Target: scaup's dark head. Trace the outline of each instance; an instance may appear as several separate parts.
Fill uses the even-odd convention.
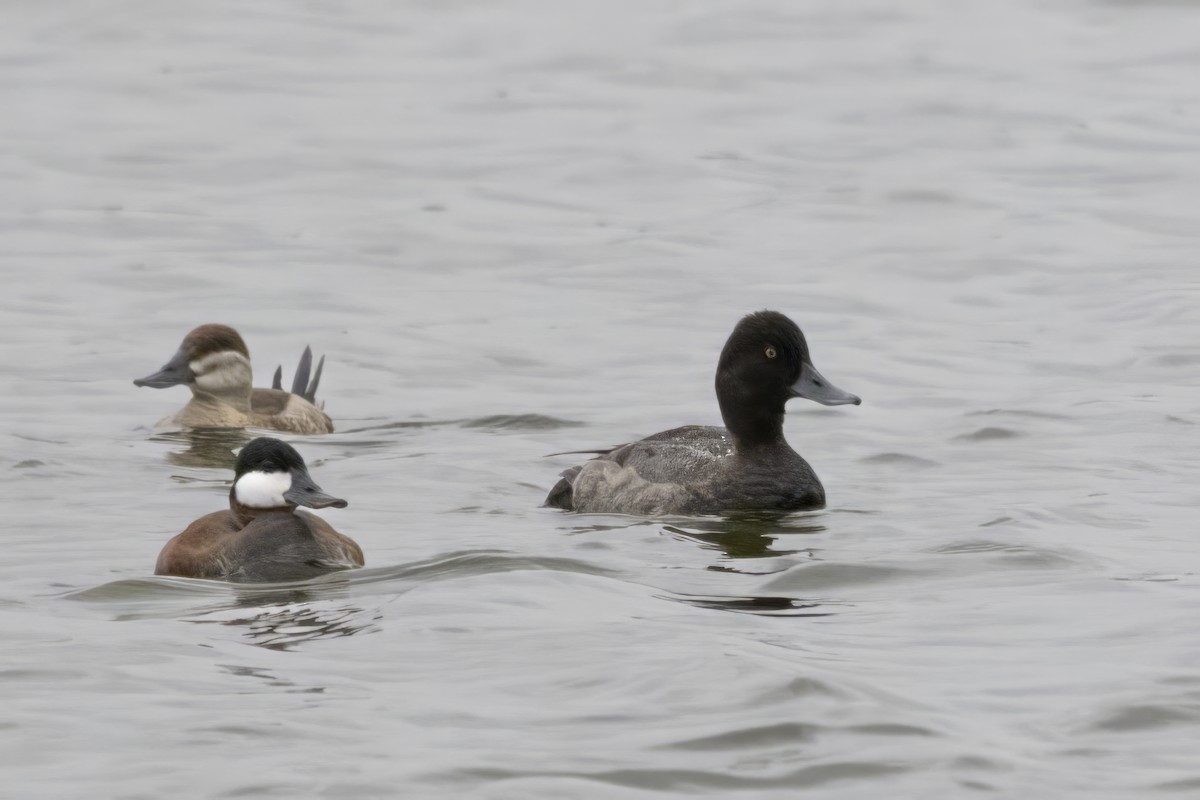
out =
[[[782,419],[786,402],[793,397],[803,397],[826,405],[861,404],[860,398],[834,386],[818,372],[812,363],[807,344],[799,327],[788,317],[778,312],[764,310],[747,315],[737,325],[722,350],[716,374],[716,391],[726,426],[741,444],[748,445],[768,442],[782,438]]]
[[[216,395],[249,393],[251,376],[248,348],[239,333],[231,327],[219,324],[205,324],[194,329],[186,335],[175,354],[158,372],[133,381],[138,387],[164,388],[182,384]]]
[[[235,469],[235,480],[230,499],[248,509],[294,508],[301,505],[312,508],[336,507],[341,508],[348,506],[347,501],[327,494],[309,476],[306,465],[299,453],[285,442],[269,437],[260,437],[247,444],[239,453]]]

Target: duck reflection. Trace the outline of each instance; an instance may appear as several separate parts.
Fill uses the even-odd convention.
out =
[[[167,461],[174,466],[213,468],[232,470],[235,466],[236,458],[235,452],[247,444],[253,437],[248,430],[236,428],[195,428],[178,431],[160,433],[150,437],[150,441],[162,442],[183,446],[183,450],[171,450],[166,457]]]
[[[629,523],[592,522],[571,527],[572,533],[599,533],[648,527],[667,533],[673,538],[695,544],[705,551],[716,551],[720,555],[701,569],[747,576],[765,576],[785,571],[802,561],[818,560],[812,549],[806,547],[776,548],[782,538],[825,532],[826,527],[816,515],[758,513],[706,518],[676,518],[670,523],[660,520],[640,520]],[[699,594],[670,590],[660,586],[664,593],[658,595],[661,599],[715,611],[775,617],[822,617],[836,614],[849,603],[824,598],[745,594]],[[756,568],[747,568],[749,559],[779,559],[771,564],[758,563]],[[595,546],[606,537],[591,538],[589,543]]]
[[[809,548],[775,548],[776,543],[785,536],[819,533],[827,530],[816,517],[760,513],[704,519],[689,520],[687,524],[663,525],[664,530],[679,539],[695,543],[706,549],[719,551],[728,561],[784,557],[801,554],[810,558],[816,558]],[[739,596],[701,595],[673,592],[665,598],[697,607],[729,612],[765,616],[794,617],[822,617],[837,613],[834,607],[844,604],[817,598],[743,595]],[[747,569],[727,564],[710,564],[707,570],[752,575],[769,574],[785,570],[794,563],[795,559],[786,559],[784,565],[760,570]]]
[[[816,617],[830,616],[837,613],[832,607],[847,604],[816,599],[796,598],[781,596],[710,596],[675,593],[664,597],[679,602],[698,607],[761,616]]]
[[[324,609],[305,604],[292,604],[278,607],[257,607],[256,613],[243,618],[223,621],[226,625],[246,627],[245,636],[255,645],[272,650],[287,651],[305,642],[321,639],[338,638],[378,630],[376,623],[380,618],[378,614],[364,621],[363,616],[365,610],[360,607],[348,607],[332,609]]]
[[[784,535],[821,533],[827,529],[814,517],[800,517],[765,514],[747,514],[689,521],[687,525],[664,525],[664,530],[677,538],[693,542],[707,549],[718,550],[730,559],[770,558],[811,552],[806,548],[786,549],[776,549],[772,546]]]
[[[348,582],[324,580],[318,584],[279,586],[235,586],[235,607],[226,606],[210,618],[190,620],[200,624],[218,624],[245,628],[244,635],[254,645],[278,651],[287,651],[305,642],[376,632],[381,615],[358,606],[329,602],[348,598]]]

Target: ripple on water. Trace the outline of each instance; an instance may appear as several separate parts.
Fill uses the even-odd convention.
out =
[[[848,732],[880,737],[934,737],[940,735],[931,729],[922,726],[886,723],[839,726],[789,722],[763,726],[756,726],[659,745],[659,749],[672,749],[706,751],[736,750],[750,748],[761,749],[793,743],[808,743],[816,740],[820,735],[829,733]]]
[[[1200,793],[1200,777],[1166,782],[1154,785],[1152,788],[1160,790],[1176,792],[1195,792]]]
[[[939,462],[932,460],[908,454],[893,452],[883,452],[858,459],[860,463],[902,467],[907,468],[927,468],[940,466]]]
[[[803,676],[788,680],[784,684],[773,687],[751,697],[747,702],[747,706],[772,706],[806,697],[844,697],[846,693],[842,689],[836,688],[827,682],[813,677]]]
[[[995,426],[988,426],[969,433],[963,434],[953,437],[955,440],[966,441],[991,441],[1018,438],[1024,434],[1011,429]]]
[[[1081,564],[1088,563],[1088,559],[1081,555],[1058,548],[1049,548],[1026,544],[1016,544],[1009,542],[977,539],[951,543],[932,548],[930,552],[948,555],[966,554],[992,556],[1008,566],[1026,568],[1066,569],[1076,568]]]
[[[66,599],[96,603],[114,603],[171,598],[183,595],[198,596],[223,596],[229,593],[231,584],[213,581],[158,576],[141,578],[124,579],[85,589],[72,591],[62,596]]]
[[[1200,365],[1200,352],[1190,351],[1183,351],[1161,355],[1154,358],[1154,362],[1160,366],[1175,367],[1194,367]]]
[[[182,598],[229,598],[238,607],[319,600],[376,592],[393,592],[403,584],[413,584],[519,570],[546,570],[594,575],[611,575],[609,570],[590,563],[567,558],[515,555],[505,551],[482,550],[455,552],[427,560],[384,567],[366,568],[332,573],[305,581],[264,584],[231,583],[223,581],[163,576],[153,576],[115,581],[61,595],[63,599],[109,605],[141,606],[149,617],[176,610],[172,601]]]
[[[114,622],[170,617],[197,624],[214,624],[239,628],[252,644],[274,650],[287,650],[305,642],[378,632],[381,613],[368,605],[372,597],[384,595],[389,600],[424,584],[496,573],[533,570],[598,575],[610,574],[610,570],[569,558],[514,555],[503,551],[464,551],[418,562],[333,573],[306,581],[268,584],[235,584],[222,581],[156,576],[116,581],[62,595],[62,599],[95,604],[111,611]]]
[[[1119,708],[1101,718],[1088,726],[1089,730],[1100,732],[1136,732],[1152,729],[1163,728],[1186,724],[1194,725],[1200,722],[1200,708],[1146,704],[1136,704]]]
[[[471,429],[529,431],[547,431],[568,428],[582,427],[585,423],[534,413],[525,414],[498,414],[466,419],[425,419],[394,421],[348,429],[340,432],[344,434],[407,429],[422,429],[451,426],[456,426]]]
[[[902,581],[919,582],[919,577],[925,571],[904,568],[863,564],[822,562],[796,566],[767,582],[764,587],[771,590],[798,591],[824,590],[863,585],[875,585],[890,581]]]
[[[460,423],[462,427],[501,430],[546,431],[567,428],[581,427],[584,423],[577,421],[569,420],[538,414],[500,414],[465,420]]]
[[[658,746],[662,749],[674,749],[708,751],[713,750],[725,750],[778,745],[790,742],[802,743],[814,741],[823,727],[815,724],[781,723],[773,725],[750,727],[707,736],[686,739]]]
[[[969,412],[965,416],[1010,416],[1019,418],[1053,420],[1069,420],[1074,419],[1068,415],[1056,413],[1023,409],[1006,409],[996,408]]]
[[[887,763],[846,761],[804,767],[778,775],[744,774],[712,770],[668,769],[627,769],[592,772],[548,771],[523,771],[496,769],[468,769],[433,777],[457,782],[467,779],[494,781],[534,778],[571,778],[596,782],[631,789],[680,792],[713,789],[731,791],[778,788],[798,789],[813,788],[841,781],[879,778],[908,772],[910,767]]]

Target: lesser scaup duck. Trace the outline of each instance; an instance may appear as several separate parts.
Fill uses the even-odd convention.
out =
[[[306,347],[296,374],[291,393],[281,389],[282,369],[276,370],[273,389],[252,388],[253,378],[247,346],[241,336],[231,326],[207,324],[196,328],[187,335],[170,361],[158,372],[134,381],[135,386],[162,388],[184,384],[192,391],[192,399],[181,411],[160,421],[159,426],[194,428],[204,427],[223,428],[256,427],[302,434],[332,433],[334,429],[332,421],[316,403],[315,397],[324,363],[323,355],[310,382],[311,350]]]
[[[313,481],[300,454],[291,446],[274,438],[262,437],[249,442],[239,453],[234,484],[230,491],[230,509],[203,515],[165,545],[158,558],[154,574],[248,582],[296,581],[312,578],[329,572],[364,566],[363,550],[352,540],[336,531],[323,518],[296,509],[299,505],[316,508],[348,506],[347,501],[328,495]]]
[[[804,336],[794,321],[775,311],[758,311],[741,319],[721,351],[714,384],[725,427],[687,426],[665,431],[610,450],[584,451],[600,453],[597,458],[567,469],[547,497],[544,505],[573,511],[646,515],[679,514],[714,514],[731,511],[791,511],[820,508],[825,504],[824,489],[810,465],[786,443],[783,434],[784,406],[791,397],[803,397],[825,405],[860,404],[861,399],[832,385],[813,366]]]

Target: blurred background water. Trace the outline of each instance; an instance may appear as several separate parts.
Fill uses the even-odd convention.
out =
[[[0,562],[0,768],[12,797],[923,797],[1180,797],[1200,794],[1200,556],[1196,536],[1199,403],[1200,5],[1168,2],[581,2],[112,2],[6,3],[0,17],[0,238],[4,555]],[[159,435],[150,425],[186,402],[186,390],[135,390],[130,381],[161,366],[192,326],[231,323],[247,338],[260,386],[310,344],[328,359],[321,393],[338,433],[293,438],[319,483],[351,504],[324,516],[365,548],[368,569],[299,587],[254,589],[150,576],[158,549],[195,517],[225,506],[234,437]],[[789,314],[805,329],[818,369],[865,404],[833,410],[793,401],[786,434],[824,479],[829,509],[779,520],[580,517],[538,507],[569,458],[545,453],[615,444],[679,424],[719,422],[711,381],[718,351],[739,316],[766,306]]]

